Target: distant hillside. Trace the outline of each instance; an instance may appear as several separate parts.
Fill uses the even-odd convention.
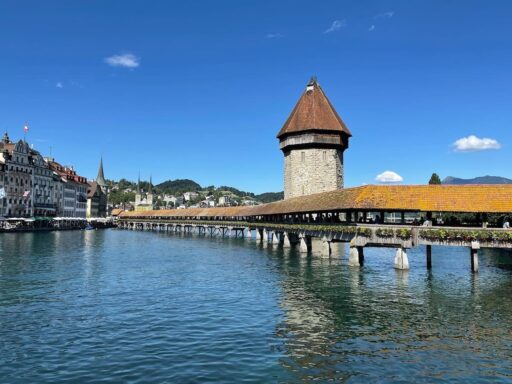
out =
[[[284,192],[266,192],[268,193],[263,193],[255,196],[256,199],[264,203],[269,203],[274,201],[283,200],[284,198]]]
[[[228,191],[238,196],[245,196],[254,197],[255,195],[254,193],[238,190],[237,188],[226,186],[220,186],[216,189],[222,191]]]
[[[510,179],[498,176],[486,176],[478,177],[470,179],[465,179],[449,176],[442,180],[442,184],[456,185],[473,184],[512,184],[512,180]]]
[[[168,180],[155,186],[158,190],[164,193],[173,195],[191,191],[198,191],[202,189],[202,188],[199,184],[192,180],[186,179],[177,179],[175,180]]]
[[[179,196],[187,192],[199,192],[201,196],[198,198],[203,198],[208,195],[212,196],[216,199],[230,191],[235,197],[235,202],[238,203],[247,198],[255,200],[262,203],[267,203],[284,199],[284,192],[268,192],[257,195],[251,192],[242,191],[236,188],[228,186],[224,186],[216,187],[212,185],[211,186],[203,187],[198,183],[190,179],[178,179],[174,180],[168,180],[159,184],[152,186],[153,193],[157,196],[157,200],[161,199],[163,194]],[[116,204],[135,200],[135,193],[138,183],[124,179],[118,181],[110,180],[108,182],[112,191],[111,196],[111,200]],[[149,189],[149,182],[145,181],[140,181],[140,189],[146,193]]]

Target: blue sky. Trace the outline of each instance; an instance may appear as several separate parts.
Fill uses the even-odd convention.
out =
[[[354,136],[345,155],[345,186],[376,183],[376,176],[386,171],[397,172],[406,184],[425,183],[434,170],[444,176],[471,177],[488,174],[512,177],[512,96],[512,42],[511,3],[506,1],[199,1],[38,1],[0,0],[0,131],[8,130],[12,138],[21,138],[25,121],[30,125],[28,140],[46,156],[50,151],[62,164],[73,164],[83,176],[95,177],[101,153],[104,157],[106,177],[136,179],[139,172],[156,183],[169,179],[191,178],[204,185],[229,185],[256,192],[282,190],[283,159],[275,137],[299,97],[311,75],[315,75]],[[453,145],[459,139],[459,150]]]

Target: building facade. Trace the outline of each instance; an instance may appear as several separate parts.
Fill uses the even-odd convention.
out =
[[[348,146],[351,133],[339,116],[316,80],[316,78],[312,78],[277,136],[284,155],[284,199],[339,189],[343,188],[343,153]]]
[[[88,184],[86,178],[77,174],[77,172],[71,167],[64,166],[56,162],[52,159],[48,159],[47,163],[52,171],[56,173],[60,177],[60,181],[64,185],[62,186],[63,194],[62,205],[59,210],[62,214],[63,217],[86,218],[87,200],[87,192]]]
[[[53,173],[44,159],[39,152],[33,150],[32,153],[33,175],[33,188],[32,192],[34,216],[50,217],[57,215],[57,206],[55,203],[55,199],[54,194],[59,192],[59,188],[55,186],[55,181]]]
[[[149,183],[148,192],[146,193],[141,189],[140,180],[139,176],[137,187],[137,191],[135,197],[135,202],[134,206],[136,211],[145,211],[154,209],[154,198],[152,190],[152,181],[151,177]]]
[[[87,218],[107,217],[108,192],[108,187],[104,176],[103,163],[101,158],[99,167],[98,174],[95,180],[88,183],[87,200]]]
[[[23,139],[13,143],[6,132],[0,142],[0,217],[51,217],[52,216],[86,218],[88,185],[85,177],[79,176],[72,167],[66,167],[56,162],[51,158],[44,158]],[[98,177],[102,190],[106,192],[106,184],[103,175],[102,164],[100,164],[102,178]],[[106,196],[100,196],[100,205],[106,207]]]
[[[5,133],[0,144],[0,163],[2,163],[4,171],[3,194],[3,209],[2,216],[9,217],[29,217],[33,216],[33,201],[32,197],[33,175],[33,170],[32,157],[29,145],[23,139],[15,143],[11,142],[7,133]]]

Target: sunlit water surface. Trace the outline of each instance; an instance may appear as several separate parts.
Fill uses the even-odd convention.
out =
[[[461,382],[512,382],[512,256],[505,252],[480,252],[480,273],[471,275],[468,249],[458,248],[433,248],[433,270],[426,270],[424,248],[409,251],[411,271],[402,273],[393,269],[393,250],[367,248],[364,268],[347,267],[347,250],[343,244],[337,246],[332,257],[308,256],[258,244],[254,241],[115,230],[0,235],[0,383],[88,383],[107,382],[132,383],[257,382]]]

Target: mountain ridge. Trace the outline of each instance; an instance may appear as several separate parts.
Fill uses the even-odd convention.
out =
[[[488,175],[467,179],[459,178],[451,176],[447,176],[442,180],[442,184],[451,185],[456,185],[479,184],[512,184],[512,180],[504,177],[498,176],[493,176]]]

